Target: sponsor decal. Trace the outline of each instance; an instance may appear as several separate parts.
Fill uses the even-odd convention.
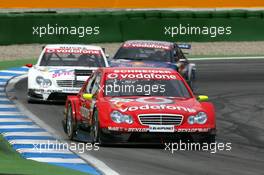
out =
[[[78,88],[63,88],[62,91],[65,92],[69,92],[78,93],[80,89]]]
[[[110,79],[118,79],[116,78],[123,79],[160,79],[171,80],[178,79],[180,78],[176,75],[178,74],[174,74],[174,71],[164,70],[160,70],[146,69],[142,70],[134,69],[120,69],[118,70],[114,70],[114,72],[112,73],[107,74],[107,77]]]
[[[181,106],[175,105],[173,105],[174,101],[170,99],[166,98],[158,97],[140,97],[142,98],[132,99],[116,98],[112,98],[110,101],[118,107],[120,111],[125,112],[129,111],[131,112],[141,110],[151,110],[149,109],[158,110],[168,110],[183,111],[193,113],[197,112],[196,111],[195,109]],[[144,104],[146,105],[137,105],[124,108],[122,108],[122,105],[130,102],[139,102]]]
[[[81,106],[80,108],[80,112],[83,117],[88,119],[90,112],[91,111],[84,106]]]
[[[122,129],[119,127],[108,127],[108,130],[113,131],[120,131]]]
[[[174,103],[174,101],[170,99],[166,98],[158,97],[142,97],[135,99],[119,98],[115,98],[117,97],[110,99],[109,101],[113,102],[113,104],[127,103],[132,102],[136,102],[151,104],[170,104]]]
[[[74,70],[64,69],[56,69],[58,70],[53,70],[49,71],[52,73],[52,78],[57,78],[63,76],[69,76],[74,75]]]
[[[31,89],[36,93],[49,93],[58,92],[62,92],[62,90],[58,90],[46,89]]]
[[[117,127],[113,127],[109,126],[108,129],[108,130],[112,131],[116,131],[131,132],[148,132],[149,129],[147,128],[129,128]]]
[[[91,50],[84,48],[72,47],[68,47],[66,48],[47,48],[45,49],[45,53],[57,53],[72,54],[91,54],[95,55],[93,54],[99,55],[101,54],[99,50]]]
[[[108,126],[107,130],[108,129],[110,131],[130,132],[210,132],[208,131],[212,128],[183,128],[177,129],[172,125],[150,125],[149,128],[132,128],[116,127]]]
[[[149,130],[146,128],[128,128],[127,131],[130,132],[146,132]]]
[[[108,75],[107,73],[107,78],[110,79],[154,79],[161,80],[159,79],[170,80],[176,80],[179,78],[174,74],[163,74],[147,73],[109,73]]]
[[[108,101],[114,102],[112,103],[114,104],[121,103],[125,103],[132,102],[135,100],[133,99],[119,98],[113,98]]]
[[[135,101],[143,103],[154,104],[169,104],[174,103],[174,101],[170,99],[159,97],[141,97],[143,98],[139,98],[135,100]]]
[[[149,132],[174,132],[174,126],[172,125],[150,125],[149,128]]]
[[[170,48],[170,46],[165,44],[151,43],[126,43],[122,45],[124,46],[122,47],[127,48],[147,48],[162,49],[169,50]]]
[[[183,106],[166,105],[153,105],[145,104],[147,105],[133,106],[132,106],[124,108],[119,108],[120,111],[125,112],[130,111],[128,112],[138,111],[138,110],[140,111],[153,109],[154,110],[166,110],[179,111],[183,111],[193,113],[197,112],[196,111],[196,110],[192,108],[183,107]]]
[[[144,69],[142,70],[143,69],[118,69],[113,71],[115,72],[113,73],[148,73],[163,74],[170,74],[174,72],[167,70],[164,71],[162,70]]]
[[[117,98],[113,98],[108,101],[110,101],[118,108],[120,108],[121,107],[123,103],[133,102],[134,100],[135,99],[131,99]]]
[[[64,88],[62,89],[31,89],[36,93],[56,93],[54,92],[58,93],[69,92],[73,93],[77,93],[79,92],[79,88]]]
[[[179,128],[175,130],[178,132],[210,132],[208,131],[212,128]]]

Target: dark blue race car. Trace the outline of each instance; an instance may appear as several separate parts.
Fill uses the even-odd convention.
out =
[[[189,49],[192,47],[187,44],[178,44],[171,42],[158,41],[142,40],[130,40],[123,43],[114,56],[110,61],[110,65],[113,67],[153,67],[157,68],[161,67],[166,68],[171,68],[178,71],[185,78],[187,82],[192,89],[194,86],[194,82],[196,78],[196,67],[194,63],[190,63],[183,53],[181,49]]]

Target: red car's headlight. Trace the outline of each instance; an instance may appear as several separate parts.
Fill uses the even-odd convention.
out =
[[[131,116],[123,114],[121,112],[114,110],[116,111],[113,111],[110,115],[110,116],[113,122],[114,121],[116,123],[123,123],[132,124],[133,122],[133,118]]]
[[[193,124],[197,123],[198,124],[205,124],[207,120],[207,118],[208,118],[206,113],[204,112],[199,112],[198,114],[193,116],[193,115],[188,117],[188,123],[192,125]]]

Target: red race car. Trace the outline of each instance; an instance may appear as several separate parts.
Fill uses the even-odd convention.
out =
[[[90,142],[103,144],[104,143],[145,142],[143,143],[158,142],[163,142],[167,140],[182,139],[190,139],[201,142],[214,142],[216,129],[215,118],[215,112],[213,104],[208,101],[208,96],[201,96],[195,97],[190,88],[182,76],[174,70],[166,68],[123,68],[100,68],[91,75],[80,91],[76,96],[68,96],[65,108],[65,116],[63,120],[63,126],[65,131],[70,139],[78,138],[79,134],[85,131],[89,137]]]

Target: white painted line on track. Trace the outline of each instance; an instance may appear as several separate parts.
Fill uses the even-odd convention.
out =
[[[2,85],[6,85],[6,82],[0,82],[0,87]]]
[[[0,76],[0,79],[7,79],[8,80],[14,76]]]
[[[5,136],[52,136],[50,133],[46,132],[7,132],[5,133],[1,133]]]
[[[25,129],[40,128],[41,129],[39,126],[35,125],[0,125],[0,129]]]
[[[54,146],[56,143],[58,147],[58,149],[61,144],[63,147],[63,144],[62,144],[56,140],[39,140],[35,139],[37,140],[31,139],[15,139],[13,140],[8,140],[9,143],[14,144],[37,144],[41,145],[39,144],[50,146],[48,145]]]
[[[4,97],[1,98],[0,96],[0,101],[10,101],[8,98]]]
[[[27,148],[20,148],[22,149],[18,149],[16,150],[20,153],[49,153],[64,154],[73,154],[71,151],[62,149],[56,149],[58,150],[54,149],[43,149],[39,150],[41,149]]]
[[[0,71],[0,74],[2,72],[3,73],[10,73],[19,74],[23,74],[27,73],[27,71],[23,71],[13,70],[4,70]]]
[[[13,104],[0,104],[0,108],[15,108],[17,107]]]
[[[15,115],[24,115],[24,114],[18,111],[3,111],[5,112],[1,112],[0,115],[1,117],[1,115],[14,116],[15,118]]]
[[[62,158],[26,158],[28,159],[37,161],[41,162],[54,163],[69,163],[82,164],[86,164],[86,162],[79,158],[66,158],[68,159]]]
[[[0,118],[0,123],[3,122],[32,122],[32,120],[25,118]]]

